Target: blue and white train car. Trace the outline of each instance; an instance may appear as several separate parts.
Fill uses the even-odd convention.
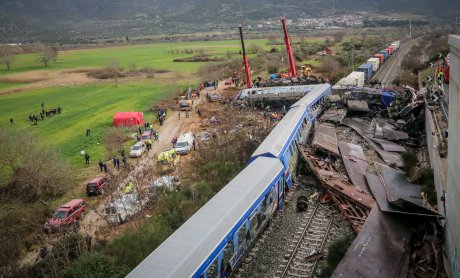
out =
[[[250,159],[250,163],[259,157],[273,157],[281,160],[285,168],[285,177],[288,187],[292,187],[292,176],[294,173],[298,158],[298,151],[296,145],[297,142],[305,142],[307,136],[317,117],[320,112],[320,104],[323,103],[327,96],[331,95],[331,84],[320,84],[318,85],[310,85],[312,88],[308,94],[291,106],[288,112],[256,150],[252,155]]]
[[[285,185],[283,164],[277,159],[261,157],[256,159],[241,172],[187,221],[131,272],[127,277],[198,277],[203,278],[226,277],[235,269],[254,240],[264,228],[275,211]]]

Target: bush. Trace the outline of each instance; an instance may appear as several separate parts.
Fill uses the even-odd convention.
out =
[[[326,264],[321,270],[319,277],[324,278],[331,277],[335,269],[340,262],[350,246],[354,239],[350,236],[346,236],[335,241],[329,246],[327,253],[327,257]]]
[[[111,157],[117,153],[117,152],[123,148],[123,144],[128,140],[128,137],[124,134],[124,130],[121,128],[117,128],[113,127],[109,129],[108,129],[104,137],[104,144],[106,148],[108,156]]]
[[[59,275],[59,277],[67,278],[78,277],[84,278],[85,277],[97,278],[112,277],[123,277],[129,272],[128,268],[118,263],[115,258],[96,252],[92,252],[86,254],[82,256],[77,260],[68,268]]]
[[[401,157],[403,161],[403,166],[406,172],[409,173],[418,162],[417,154],[411,151],[406,151],[401,154]]]
[[[0,193],[3,198],[27,201],[32,202],[39,200],[49,200],[55,197],[61,196],[72,183],[73,179],[73,175],[70,167],[65,161],[61,159],[56,150],[45,144],[45,142],[41,142],[31,133],[23,130],[19,131],[13,131],[0,128],[0,154],[1,152],[0,163],[1,174],[0,181]]]
[[[420,176],[419,180],[422,185],[422,190],[426,195],[427,199],[429,203],[434,205],[437,204],[437,194],[434,181],[434,173],[432,169],[428,167],[424,167],[418,170]]]
[[[117,78],[126,77],[126,74],[122,72],[123,71],[119,68],[114,66],[109,66],[102,68],[89,71],[87,75],[90,77],[98,79],[113,79]]]
[[[131,269],[135,267],[168,237],[173,231],[165,221],[163,221],[161,216],[154,216],[149,219],[147,223],[137,230],[131,230],[115,238],[107,247],[107,253],[111,256],[115,257],[119,263]]]

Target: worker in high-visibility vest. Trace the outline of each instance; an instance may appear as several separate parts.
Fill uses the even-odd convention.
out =
[[[130,181],[125,187],[125,194],[128,194],[132,192],[134,188],[134,186],[133,182]]]

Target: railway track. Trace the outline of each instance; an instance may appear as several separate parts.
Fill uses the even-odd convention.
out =
[[[409,52],[412,47],[417,41],[417,39],[411,39],[401,44],[400,49],[392,56],[388,59],[374,76],[372,80],[378,79],[382,84],[384,86],[390,85],[400,74],[401,70],[401,65],[403,57]]]
[[[319,204],[312,206],[310,206],[305,216],[294,237],[289,249],[286,251],[290,254],[285,255],[285,259],[276,274],[276,277],[313,277],[317,262],[322,256],[323,249],[330,233],[333,222],[329,215],[329,209]]]

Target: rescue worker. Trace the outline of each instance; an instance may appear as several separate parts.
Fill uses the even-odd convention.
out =
[[[89,163],[90,159],[89,161],[90,157],[88,153],[85,153],[85,161],[86,165],[87,165],[91,164]]]
[[[127,159],[125,155],[123,153],[122,158],[122,162],[123,162],[125,167],[126,167],[127,161]]]
[[[125,187],[125,194],[133,193],[132,192],[134,188],[134,186],[131,180]]]
[[[102,173],[103,169],[103,163],[101,159],[100,158],[99,163],[100,170]]]
[[[152,141],[149,137],[149,140],[147,142],[147,151],[149,151],[152,147]]]

